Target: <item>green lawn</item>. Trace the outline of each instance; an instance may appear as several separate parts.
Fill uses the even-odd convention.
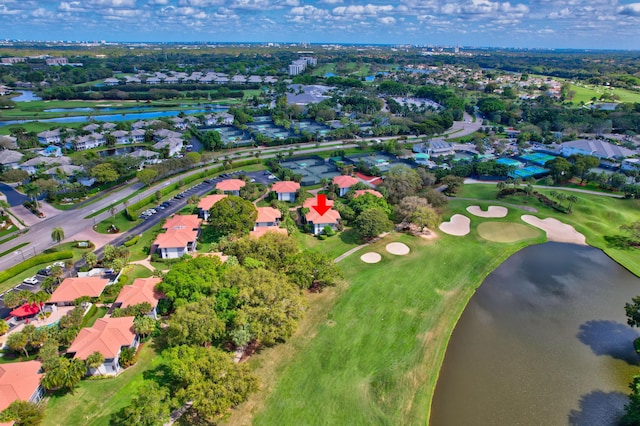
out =
[[[111,415],[127,405],[143,382],[143,376],[145,372],[153,369],[160,364],[161,358],[155,351],[151,344],[144,344],[140,350],[137,364],[123,372],[118,377],[93,380],[83,380],[74,392],[61,396],[54,395],[47,401],[43,426],[103,425],[107,426]]]
[[[573,104],[577,105],[581,102],[588,104],[592,102],[592,98],[596,97],[599,102],[601,96],[605,93],[610,93],[619,97],[619,101],[625,103],[631,103],[640,102],[640,93],[634,92],[620,88],[614,88],[602,86],[586,85],[575,85],[571,84],[571,90],[575,91],[576,93],[572,100]]]
[[[292,235],[298,242],[299,246],[303,249],[307,249],[320,252],[326,254],[331,258],[335,258],[347,251],[363,243],[353,229],[347,228],[344,232],[339,232],[335,235],[330,237],[325,240],[320,240],[312,235],[307,233],[297,232]]]
[[[153,272],[146,267],[141,265],[128,265],[124,273],[128,278],[128,279],[125,285],[131,285],[135,279],[140,278],[148,278],[152,276]]]
[[[92,327],[97,319],[104,317],[108,311],[108,308],[104,307],[95,307],[95,309],[92,307],[86,316],[82,320],[81,328]]]
[[[130,252],[130,260],[135,261],[144,259],[149,256],[149,249],[157,234],[161,228],[161,224],[157,224],[148,230],[144,232],[138,242],[129,248]]]

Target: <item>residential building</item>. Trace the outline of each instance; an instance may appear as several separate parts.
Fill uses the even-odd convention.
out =
[[[157,320],[157,308],[158,302],[165,296],[154,288],[163,280],[161,278],[151,277],[149,278],[136,278],[131,285],[124,286],[114,303],[114,307],[124,308],[147,302],[153,307],[147,315]]]
[[[197,206],[199,210],[199,217],[202,217],[206,221],[208,221],[209,215],[209,211],[213,205],[214,205],[219,201],[228,196],[225,194],[212,194],[202,198]]]
[[[160,141],[167,138],[181,138],[182,134],[179,132],[174,131],[167,129],[159,129],[154,132],[154,140],[159,141]],[[147,123],[150,125],[153,123]]]
[[[20,164],[19,164],[18,168],[24,170],[31,175],[36,173],[39,168],[50,168],[56,166],[68,165],[71,164],[71,159],[65,156],[59,157],[44,157],[40,156],[28,160]]]
[[[148,84],[152,85],[153,84],[160,84],[161,82],[161,80],[159,78],[155,77],[150,77],[148,78],[147,78],[145,83]]]
[[[18,149],[17,138],[12,136],[6,135],[0,135],[0,148],[9,149]]]
[[[358,183],[358,179],[354,177],[345,175],[342,175],[333,177],[333,184],[338,186],[339,190],[339,196],[344,196],[348,192],[350,188]]]
[[[131,139],[129,135],[129,132],[122,130],[117,130],[110,133],[116,140],[116,144],[127,144],[131,143]]]
[[[108,78],[104,80],[103,84],[106,86],[115,86],[120,84],[120,81],[116,78]]]
[[[106,145],[106,139],[104,135],[97,133],[91,133],[90,135],[78,137],[74,143],[74,147],[76,151],[91,149],[99,147]]]
[[[102,130],[105,131],[113,131],[117,126],[116,124],[109,122],[106,122],[102,123]]]
[[[370,194],[376,197],[380,198],[384,198],[382,194],[379,192],[375,190],[371,189],[366,189],[362,190],[356,190],[354,194],[354,198],[356,198],[365,194]]]
[[[97,131],[100,127],[100,125],[96,123],[92,123],[82,127],[82,130],[87,132],[91,132],[92,133]]]
[[[275,191],[278,201],[294,202],[296,197],[297,192],[300,188],[300,184],[298,182],[290,181],[280,181],[273,184],[271,188],[272,191]]]
[[[640,171],[640,158],[630,158],[628,159],[624,159],[621,164],[621,169],[624,171]]]
[[[168,157],[172,157],[180,153],[184,147],[184,143],[182,139],[173,137],[168,137],[153,145],[153,148],[157,150],[168,149]]]
[[[57,66],[68,65],[69,63],[67,58],[65,57],[56,57],[54,58],[46,58],[45,62],[47,66]]]
[[[216,184],[216,189],[228,194],[232,195],[239,196],[240,189],[246,185],[246,181],[239,179],[227,179],[222,181],[221,181]]]
[[[110,280],[100,277],[80,277],[76,278],[65,278],[53,293],[47,303],[55,304],[61,306],[68,305],[72,305],[75,300],[81,297],[95,298],[100,296],[105,288],[108,284]]]
[[[317,197],[306,199],[302,207],[310,210],[305,216],[306,223],[311,224],[311,234],[318,235],[324,232],[324,228],[328,226],[335,230],[337,229],[341,216],[338,210],[330,209],[321,215],[312,207],[318,205],[318,201]],[[334,201],[326,199],[326,206],[334,206]]]
[[[53,129],[55,130],[44,131],[37,134],[37,138],[39,143],[48,145],[52,144],[56,144],[61,142],[60,129]]]
[[[159,256],[164,259],[179,258],[186,254],[195,252],[197,240],[199,234],[201,221],[197,215],[175,215],[167,220],[163,226],[165,232],[158,234],[154,242],[152,252],[158,253]]]
[[[2,58],[1,61],[2,64],[10,65],[18,63],[22,63],[26,62],[26,58],[24,57],[9,57],[5,58]]]
[[[38,361],[26,361],[0,364],[0,413],[12,404],[15,401],[26,401],[34,403],[39,403],[42,399],[44,395],[44,390],[40,385],[40,381],[43,375],[41,371],[43,365]],[[2,423],[4,425],[10,425],[14,422]]]
[[[44,172],[44,174],[48,175],[59,183],[63,184],[68,182],[70,177],[75,175],[84,171],[84,167],[73,165],[64,165],[51,168]]]
[[[85,328],[81,329],[77,336],[67,351],[68,354],[73,354],[73,358],[77,359],[86,360],[92,353],[97,352],[101,353],[105,359],[102,365],[94,369],[89,369],[89,374],[114,375],[118,373],[121,369],[119,362],[119,357],[123,348],[137,348],[139,342],[138,337],[134,331],[134,317],[123,317],[119,318],[101,318],[97,319],[92,327]]]
[[[258,228],[265,227],[279,227],[280,221],[282,215],[279,209],[271,207],[257,207],[257,212],[256,223],[254,227],[254,231]]]
[[[143,143],[145,139],[145,137],[146,131],[140,128],[133,128],[135,129],[130,132],[130,137],[133,143]]]
[[[24,155],[18,151],[6,150],[2,150],[0,153],[0,165],[5,169],[11,168],[14,169],[19,167],[19,163]]]

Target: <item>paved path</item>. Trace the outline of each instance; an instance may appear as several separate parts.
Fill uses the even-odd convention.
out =
[[[345,258],[365,247],[373,243],[377,242],[385,237],[390,233],[386,232],[373,239],[366,243],[365,243],[353,248],[334,259],[334,263],[337,263],[341,261]]]

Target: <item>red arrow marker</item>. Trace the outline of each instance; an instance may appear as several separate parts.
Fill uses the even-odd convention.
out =
[[[317,201],[318,205],[315,205],[311,207],[316,210],[321,216],[325,214],[327,211],[331,209],[331,207],[326,204],[326,195],[324,194],[318,194],[317,199]]]

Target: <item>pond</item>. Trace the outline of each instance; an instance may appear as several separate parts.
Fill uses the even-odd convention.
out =
[[[19,96],[12,97],[11,100],[15,102],[22,102],[37,101],[42,100],[42,98],[34,94],[33,91],[25,90],[21,90]]]
[[[633,349],[633,341],[639,333],[626,325],[624,305],[640,293],[640,280],[613,261],[601,251],[590,247],[555,243],[547,243],[526,248],[510,258],[489,275],[474,295],[462,315],[451,338],[436,388],[431,413],[431,425],[614,425],[623,412],[630,380],[639,370],[640,358]]]
[[[126,147],[112,148],[98,151],[98,153],[101,157],[118,156],[128,154],[139,148],[140,147],[135,147],[130,146]]]

